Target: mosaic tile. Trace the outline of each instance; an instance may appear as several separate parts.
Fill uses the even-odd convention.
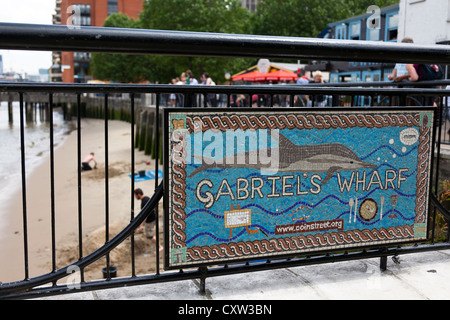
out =
[[[428,196],[432,150],[434,114],[432,110],[384,110],[368,109],[352,111],[335,110],[307,111],[290,110],[209,112],[203,110],[187,111],[178,109],[166,111],[165,129],[167,150],[165,160],[166,252],[166,269],[174,268],[289,255],[376,245],[408,243],[426,240],[426,224],[428,220]]]

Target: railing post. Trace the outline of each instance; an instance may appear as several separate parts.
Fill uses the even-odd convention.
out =
[[[207,267],[201,267],[199,268],[200,276],[200,294],[202,294],[202,295],[206,294],[206,283],[207,271]]]
[[[387,255],[382,255],[380,258],[380,268],[383,272],[387,270]],[[383,248],[379,251],[381,251],[381,254],[383,254],[387,253],[387,249],[385,248]]]

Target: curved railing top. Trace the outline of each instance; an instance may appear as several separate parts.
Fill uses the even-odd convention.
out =
[[[298,59],[393,62],[426,63],[435,63],[450,64],[450,46],[444,45],[426,45],[364,41],[254,35],[210,33],[175,31],[71,26],[0,23],[0,49],[20,50],[71,51],[143,54],[230,57]]]
[[[406,85],[410,88],[397,88],[398,83],[377,82],[365,83],[332,83],[300,85],[235,85],[231,86],[227,85],[208,86],[200,85],[183,85],[177,86],[175,90],[173,85],[161,84],[126,84],[122,83],[104,84],[55,83],[9,82],[0,83],[0,93],[12,91],[26,93],[99,93],[103,92],[110,93],[172,93],[176,91],[177,93],[186,94],[194,92],[199,93],[230,94],[268,94],[272,93],[281,94],[327,94],[331,95],[335,94],[344,95],[400,95],[411,94],[427,96],[437,96],[446,94],[449,90],[435,87],[450,85],[450,81],[421,81],[420,83],[406,82],[402,85]]]
[[[71,272],[68,271],[69,266],[83,268],[93,263],[116,247],[132,234],[137,227],[143,222],[151,211],[157,206],[163,195],[163,187],[162,182],[155,191],[151,199],[139,214],[126,227],[107,243],[90,254],[76,262],[70,265],[64,267],[56,271],[23,281],[19,281],[2,284],[0,281],[0,297],[7,294],[17,292],[21,290],[25,290],[32,287],[43,285],[53,282],[68,276]]]

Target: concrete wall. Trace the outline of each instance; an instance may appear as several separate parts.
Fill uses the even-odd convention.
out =
[[[415,43],[427,45],[435,44],[438,42],[450,40],[450,0],[400,0],[399,25],[399,30],[398,41],[401,41],[405,37],[410,37],[414,39]]]

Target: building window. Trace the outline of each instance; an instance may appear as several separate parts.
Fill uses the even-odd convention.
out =
[[[385,41],[397,41],[398,34],[398,30],[399,18],[398,12],[394,12],[396,13],[391,13],[386,15],[386,28]]]
[[[82,52],[74,52],[74,61],[90,61],[91,59],[91,55],[90,53]]]
[[[253,13],[256,12],[257,8],[257,7],[259,0],[241,0],[242,4],[242,7],[247,9],[248,10]]]
[[[346,24],[342,24],[337,26],[336,25],[336,30],[335,39],[347,39],[347,28]]]
[[[118,0],[108,0],[108,15],[110,15],[114,13],[118,13]]]
[[[379,41],[380,39],[380,29],[367,29],[367,40],[374,41]]]
[[[72,7],[74,14],[72,17],[72,21],[73,25],[80,26],[90,26],[91,24],[91,10],[90,5],[82,4],[74,4]]]
[[[350,32],[349,37],[350,40],[360,40],[361,24],[360,20],[359,22],[350,23],[349,32]]]
[[[377,16],[375,17],[371,16],[366,19],[365,22],[367,26],[366,29],[366,40],[371,41],[378,41],[380,40],[381,20],[381,16]]]

